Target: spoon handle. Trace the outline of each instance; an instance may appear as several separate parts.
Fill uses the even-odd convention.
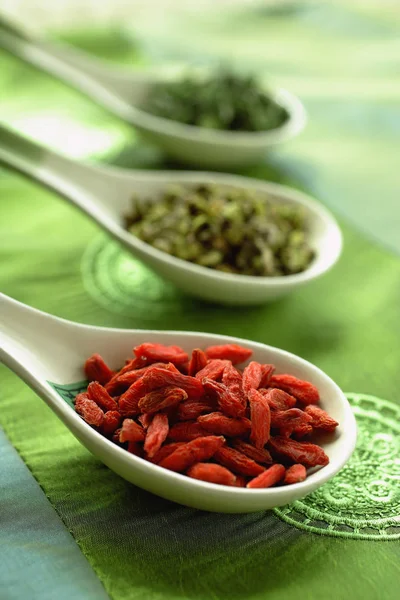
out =
[[[113,177],[102,172],[100,178],[98,169],[93,166],[79,163],[42,146],[7,128],[0,124],[0,162],[16,170],[29,178],[39,182],[57,193],[80,209],[113,235],[115,217],[107,200],[113,181]]]
[[[135,109],[122,98],[115,94],[109,76],[104,76],[103,69],[81,52],[71,49],[66,50],[58,48],[57,45],[35,39],[32,35],[21,30],[0,16],[0,47],[17,57],[83,93],[122,119],[133,122],[135,118]]]

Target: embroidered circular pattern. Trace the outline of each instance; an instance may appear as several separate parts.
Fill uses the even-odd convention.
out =
[[[182,302],[180,294],[173,285],[161,279],[121,247],[122,246],[104,235],[100,235],[90,244],[84,254],[82,262],[82,273],[85,286],[90,295],[102,306],[108,310],[125,316],[138,318],[141,314],[145,313],[147,318],[157,314],[159,306],[163,314],[180,313],[182,309]]]
[[[352,457],[345,467],[329,482],[305,498],[285,507],[274,509],[275,514],[284,521],[300,529],[320,534],[357,539],[382,540],[400,539],[400,407],[390,402],[369,395],[359,394],[347,394],[357,420],[358,430],[357,447]]]

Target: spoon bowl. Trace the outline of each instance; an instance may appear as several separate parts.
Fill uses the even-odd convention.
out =
[[[278,298],[310,282],[328,271],[337,260],[341,252],[342,240],[340,229],[332,216],[324,207],[308,196],[285,186],[244,177],[217,173],[197,172],[128,171],[112,167],[81,164],[42,147],[5,128],[0,125],[0,161],[53,189],[82,210],[149,267],[187,293],[209,301],[235,305],[255,305]],[[305,210],[310,244],[315,251],[316,257],[305,271],[297,274],[279,277],[251,276],[225,273],[177,258],[153,247],[132,235],[124,228],[125,218],[131,210],[134,195],[155,202],[162,191],[170,185],[192,186],[202,184],[216,184],[244,190],[253,190],[276,202],[299,205]]]
[[[305,110],[299,99],[284,89],[266,90],[276,102],[286,109],[289,117],[281,126],[273,130],[257,132],[237,132],[213,130],[184,124],[158,117],[146,112],[146,99],[156,92],[160,84],[179,80],[187,73],[184,69],[163,71],[149,71],[145,74],[106,66],[100,61],[67,45],[38,39],[30,33],[21,30],[4,19],[0,17],[0,47],[84,93],[98,103],[136,128],[144,138],[160,147],[168,155],[185,164],[210,169],[230,169],[259,161],[270,148],[294,137],[304,128],[306,121]],[[204,76],[204,70],[193,69],[193,75]]]
[[[347,399],[336,384],[317,367],[299,357],[282,350],[259,343],[221,335],[191,332],[130,330],[110,329],[83,325],[60,319],[26,306],[0,293],[0,312],[2,319],[0,330],[0,360],[11,369],[44,400],[83,445],[108,467],[130,482],[164,498],[199,509],[218,512],[236,513],[266,510],[292,502],[315,490],[337,473],[347,461],[354,450],[356,439],[355,419]],[[301,483],[276,488],[252,490],[223,486],[200,481],[169,471],[133,455],[113,443],[86,424],[56,390],[80,389],[78,384],[84,377],[82,366],[88,356],[98,351],[113,368],[118,368],[131,353],[134,346],[146,341],[181,345],[186,351],[214,344],[235,343],[241,344],[253,350],[255,361],[275,364],[278,372],[287,372],[311,382],[317,386],[321,395],[321,407],[329,412],[340,424],[335,434],[327,437],[322,444],[330,460],[328,465],[312,473]]]

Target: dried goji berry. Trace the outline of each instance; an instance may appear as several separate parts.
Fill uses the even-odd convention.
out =
[[[216,412],[198,417],[198,421],[204,429],[212,433],[217,434],[224,435],[228,437],[234,437],[244,435],[250,431],[251,427],[251,422],[247,419],[243,417],[241,418],[231,418],[226,416],[220,412]]]
[[[212,359],[214,360],[209,360],[205,367],[204,367],[196,373],[195,377],[200,381],[206,378],[211,380],[218,381],[222,376],[225,367],[231,365],[230,361],[218,359]]]
[[[77,395],[75,399],[75,409],[89,425],[92,425],[98,427],[102,425],[104,417],[104,413],[101,409],[93,400],[89,399],[87,393],[83,393]]]
[[[205,352],[208,358],[213,359],[223,359],[230,360],[234,364],[238,364],[243,362],[249,359],[252,354],[252,350],[248,349],[236,344],[226,344],[224,345],[220,345],[210,346],[206,348]]]
[[[139,412],[139,406],[138,408],[139,400],[146,394],[146,388],[143,384],[143,377],[129,387],[129,389],[120,396],[118,404],[121,414],[125,416],[136,416]]]
[[[307,442],[300,442],[292,439],[279,436],[274,436],[269,441],[269,447],[274,453],[287,458],[296,463],[302,464],[307,468],[319,465],[323,466],[329,463],[329,458],[320,446]]]
[[[156,343],[143,343],[133,349],[136,357],[145,358],[149,361],[158,362],[170,362],[176,365],[184,363],[188,361],[188,355],[180,346],[167,346]]]
[[[168,436],[171,440],[179,442],[184,442],[193,440],[199,437],[203,437],[210,434],[202,427],[200,423],[192,421],[183,422],[177,423],[171,427]]]
[[[249,476],[256,476],[265,470],[265,468],[235,449],[224,446],[217,451],[214,456],[214,460],[236,473]]]
[[[168,386],[160,390],[154,390],[148,393],[139,400],[138,407],[144,413],[154,413],[167,408],[172,407],[187,399],[188,395],[183,389],[171,386]]]
[[[119,439],[121,443],[129,441],[136,442],[141,442],[145,440],[145,432],[142,427],[133,420],[128,418],[123,421]]]
[[[113,395],[116,393],[120,393],[127,390],[130,386],[138,380],[141,379],[148,369],[150,365],[146,365],[145,367],[127,371],[123,373],[121,372],[117,373],[109,382],[105,387],[108,392]],[[159,362],[150,366],[154,367],[158,366],[173,372],[179,373],[178,369],[171,363],[164,364]]]
[[[223,384],[206,378],[202,380],[204,388],[210,395],[214,395],[217,399],[220,410],[226,415],[234,417],[240,417],[244,415],[247,407],[243,404],[242,397]]]
[[[101,408],[106,411],[114,411],[118,410],[118,406],[114,399],[113,399],[102,385],[96,381],[92,381],[94,382],[89,383],[87,390],[90,399],[94,401]]]
[[[119,412],[114,410],[105,412],[102,426],[102,430],[105,435],[110,436],[114,433],[119,426],[121,421],[121,416]]]
[[[328,415],[328,413],[319,407],[314,405],[309,405],[305,407],[305,411],[312,419],[311,423],[314,428],[329,432],[333,432],[336,428],[338,426],[338,422]]]
[[[144,454],[142,445],[136,442],[132,441],[131,440],[128,444],[127,450],[128,452],[137,456],[143,458]]]
[[[181,472],[187,470],[193,463],[205,461],[212,457],[219,448],[226,442],[222,436],[209,436],[195,439],[178,448],[168,456],[161,461],[158,465],[171,470]]]
[[[103,359],[99,354],[94,354],[89,358],[87,359],[84,366],[84,370],[87,378],[90,381],[97,381],[103,385],[105,384],[113,377],[114,373],[107,365]]]
[[[282,480],[285,475],[285,467],[280,464],[274,464],[257,477],[253,479],[247,484],[247,488],[255,489],[256,488],[267,488],[272,486]]]
[[[286,374],[281,374],[279,375],[273,375],[269,382],[269,386],[272,387],[282,389],[296,398],[303,404],[317,404],[320,398],[318,390],[312,383],[301,380],[293,376]]]
[[[179,447],[185,445],[185,442],[172,442],[161,447],[156,453],[150,460],[150,462],[157,464],[162,461],[162,460],[168,456]]]
[[[243,376],[242,383],[244,392],[248,396],[251,389],[258,389],[260,385],[263,375],[263,368],[261,364],[257,362],[253,361],[243,370]]]
[[[286,470],[286,471],[283,483],[286,484],[291,484],[298,483],[305,480],[307,475],[306,468],[301,464],[295,464]]]
[[[275,365],[271,364],[262,364],[262,376],[259,388],[264,388],[268,387],[269,382],[275,370]]]
[[[236,368],[232,364],[228,364],[225,368],[222,377],[222,382],[230,391],[241,403],[246,409],[247,405],[247,398],[243,390],[242,383],[242,374],[238,372]]]
[[[121,430],[121,428],[117,428],[119,429],[116,429],[112,436],[113,443],[120,444],[119,437]]]
[[[280,430],[280,435],[288,437],[294,432],[298,430],[303,431],[304,426],[310,425],[313,418],[301,410],[296,408],[292,408],[284,411],[272,411],[271,416],[271,427],[275,428]]]
[[[238,474],[236,474],[235,488],[236,487],[240,487],[245,488],[247,484],[247,479],[245,476]]]
[[[177,372],[176,373],[165,369],[165,368],[150,366],[141,381],[142,381],[147,393],[161,387],[170,386],[181,388],[187,392],[188,396],[192,399],[196,399],[201,398],[204,392],[204,389],[201,382],[197,379]]]
[[[190,477],[200,480],[223,485],[231,486],[235,485],[236,480],[236,476],[226,468],[217,464],[209,463],[204,463],[198,462],[191,466],[188,470],[186,474]]]
[[[262,449],[269,439],[270,435],[271,414],[269,404],[263,395],[254,389],[250,389],[249,392],[250,410],[251,420],[251,430],[250,439],[256,448]]]
[[[144,444],[144,449],[148,457],[153,457],[160,448],[163,443],[167,437],[169,429],[168,416],[162,413],[157,413],[159,414],[154,415],[152,422],[148,428]]]
[[[287,393],[282,390],[271,388],[266,390],[262,389],[259,390],[264,396],[266,398],[271,410],[287,410],[294,407],[297,402],[296,398]]]
[[[211,400],[206,398],[203,400],[190,400],[183,402],[178,406],[177,413],[177,417],[179,421],[195,420],[201,415],[205,413],[214,412],[216,409],[215,403]]]
[[[188,367],[188,373],[190,376],[194,376],[200,371],[207,365],[207,357],[203,350],[197,348],[193,350],[191,358]]]
[[[144,429],[148,429],[148,428],[151,423],[153,418],[151,414],[148,414],[144,413],[146,414],[141,414],[138,418],[138,420]]]
[[[292,436],[295,439],[300,440],[309,435],[313,432],[313,428],[311,424],[304,424],[306,425],[295,427],[297,428],[293,431]]]
[[[256,448],[252,445],[242,440],[237,439],[232,441],[233,447],[255,461],[262,464],[270,464],[273,462],[270,453],[264,448],[260,449]]]

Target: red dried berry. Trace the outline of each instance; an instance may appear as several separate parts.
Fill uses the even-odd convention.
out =
[[[269,383],[270,380],[275,370],[275,365],[271,364],[262,364],[262,375],[260,383],[259,388],[264,388],[268,387]]]
[[[117,444],[120,444],[119,437],[121,430],[121,428],[117,428],[119,429],[116,429],[112,436],[112,441]]]
[[[150,460],[150,462],[157,464],[162,461],[162,460],[168,456],[179,447],[185,445],[185,442],[174,442],[165,445],[160,448]]]
[[[179,373],[172,372],[163,368],[150,366],[144,375],[141,381],[142,381],[147,393],[161,387],[172,386],[185,390],[191,399],[200,399],[205,391],[201,383],[198,379]]]
[[[237,450],[224,446],[217,451],[214,456],[214,460],[236,473],[249,476],[257,476],[266,469]]]
[[[309,405],[305,407],[305,413],[309,415],[311,419],[311,424],[313,428],[318,429],[329,432],[333,432],[339,424],[325,411],[319,407],[314,405]]]
[[[207,365],[207,357],[203,350],[197,348],[193,350],[191,358],[188,367],[188,373],[190,376],[194,376],[200,371]]]
[[[267,400],[271,410],[287,410],[294,407],[297,402],[296,398],[287,393],[282,390],[271,388],[266,390],[262,389],[259,390]]]
[[[143,343],[133,349],[136,357],[144,358],[153,362],[170,362],[176,365],[179,365],[188,361],[188,355],[180,346],[167,346],[155,343]]]
[[[196,420],[200,416],[205,413],[214,412],[216,408],[214,401],[207,399],[201,400],[190,400],[183,402],[178,406],[177,413],[177,417],[179,421]]]
[[[246,407],[241,396],[233,391],[223,384],[209,379],[203,379],[202,381],[205,391],[216,398],[221,412],[229,416],[236,417],[240,417],[244,415],[246,411]]]
[[[235,475],[225,468],[217,464],[209,463],[200,463],[200,462],[191,466],[188,470],[186,474],[190,477],[207,482],[230,486],[235,485],[236,479]]]
[[[320,398],[318,390],[312,383],[301,380],[293,376],[286,374],[282,374],[280,375],[273,375],[269,382],[269,386],[272,387],[282,389],[296,398],[303,404],[317,404]]]
[[[114,376],[105,387],[108,392],[112,395],[126,391],[131,385],[144,376],[150,365],[147,365],[143,367],[133,370],[131,369],[122,373],[122,370]],[[150,366],[154,367],[158,366],[173,372],[179,373],[178,369],[171,363],[166,364],[159,362]]]
[[[238,474],[236,474],[235,488],[236,487],[240,487],[245,488],[247,484],[247,479],[245,476]]]
[[[259,388],[263,375],[263,368],[261,364],[257,362],[253,361],[243,370],[243,376],[242,383],[244,392],[248,397],[250,390],[254,389],[256,390]]]
[[[177,423],[171,427],[168,435],[169,439],[175,441],[180,442],[184,442],[193,440],[197,438],[202,437],[209,435],[207,431],[202,427],[200,423],[192,421],[188,421]]]
[[[307,476],[306,468],[301,464],[295,464],[286,470],[286,472],[283,483],[286,484],[292,484],[301,482],[305,480]]]
[[[244,435],[250,431],[251,427],[251,422],[245,418],[230,418],[219,412],[215,412],[205,415],[199,416],[198,421],[204,429],[211,433],[223,435],[230,437],[234,437]]]
[[[294,432],[303,431],[305,426],[309,426],[313,418],[300,409],[293,408],[282,411],[273,411],[271,414],[271,427],[275,428],[280,430],[280,435],[288,437]]]
[[[242,440],[237,439],[232,441],[233,447],[255,461],[262,464],[271,464],[273,461],[271,456],[269,452],[264,448],[260,449],[256,448],[252,445]]]
[[[280,464],[275,464],[253,479],[247,484],[247,488],[253,489],[260,488],[267,488],[272,486],[282,480],[285,475],[285,467]]]
[[[106,411],[114,411],[118,410],[118,406],[115,400],[113,399],[102,385],[96,381],[92,381],[88,386],[87,391],[89,398],[95,402],[101,408]]]
[[[249,359],[252,354],[252,350],[248,349],[236,344],[228,344],[224,345],[220,345],[210,346],[204,351],[209,359],[223,359],[228,360],[232,362],[232,364],[238,364],[243,362]]]
[[[128,452],[137,456],[141,458],[143,458],[144,454],[142,445],[136,442],[130,441],[128,444],[127,450]]]
[[[275,436],[269,440],[269,449],[279,455],[287,458],[295,463],[299,463],[308,468],[319,465],[324,466],[329,463],[329,458],[320,446],[307,442],[302,442],[279,436]]]
[[[167,408],[173,407],[187,399],[188,395],[183,389],[171,386],[168,386],[160,390],[156,390],[149,392],[139,400],[138,406],[140,411],[144,413],[154,413]]]
[[[256,448],[261,449],[263,448],[269,439],[270,435],[271,414],[268,402],[261,393],[254,389],[250,389],[249,393],[251,424],[251,432],[250,439]]]
[[[209,436],[195,439],[178,448],[158,464],[163,467],[174,471],[181,472],[187,470],[194,462],[202,462],[211,458],[219,448],[226,442],[222,436]]]
[[[138,420],[142,426],[143,428],[147,430],[149,426],[152,422],[153,418],[151,414],[141,414],[138,418]]]
[[[97,427],[101,427],[104,417],[104,413],[101,409],[93,400],[89,399],[87,393],[83,393],[77,395],[75,399],[75,409],[77,413],[81,415],[84,420],[89,424]]]
[[[217,381],[221,379],[223,373],[225,368],[231,364],[229,361],[217,359],[209,360],[205,367],[198,371],[195,376],[199,381],[203,381],[206,377],[207,379]]]
[[[144,449],[148,457],[151,458],[156,454],[167,437],[169,429],[168,417],[165,414],[159,413],[154,416],[151,424],[148,428],[144,445]]]
[[[222,382],[230,391],[241,403],[246,410],[247,407],[247,398],[243,390],[242,383],[242,375],[233,365],[229,364],[229,365],[225,367],[222,378]]]
[[[145,439],[145,432],[142,427],[133,420],[127,418],[123,421],[119,439],[119,441],[122,443],[129,441],[136,442],[143,442]]]
[[[113,377],[114,373],[107,365],[103,359],[99,354],[94,354],[89,358],[87,359],[84,366],[84,370],[87,378],[90,381],[97,381],[103,385],[105,384]]]
[[[114,433],[119,426],[121,421],[121,414],[117,411],[107,411],[104,416],[102,427],[102,430],[105,435],[110,436]]]

